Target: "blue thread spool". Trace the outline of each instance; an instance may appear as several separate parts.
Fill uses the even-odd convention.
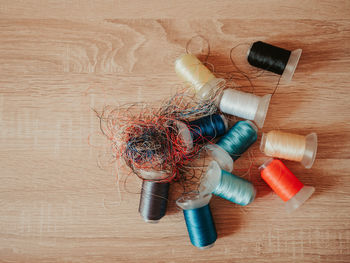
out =
[[[218,114],[214,114],[212,115],[206,116],[201,118],[194,121],[189,122],[189,127],[194,144],[195,143],[202,143],[210,141],[216,138],[225,134],[228,128],[228,124],[226,118],[222,115]]]
[[[233,160],[237,160],[257,139],[257,134],[258,130],[256,126],[250,121],[239,121],[228,131],[226,135],[221,138],[216,144],[224,150],[231,156]]]
[[[230,172],[233,170],[233,161],[239,158],[257,139],[257,134],[258,130],[256,126],[250,121],[239,121],[215,144],[207,145],[205,149],[210,157],[216,161],[223,170]]]
[[[189,236],[192,244],[200,249],[207,249],[213,247],[217,238],[217,234],[214,222],[209,205],[209,202],[212,196],[211,194],[202,195],[197,192],[191,192],[181,197],[176,201],[177,205],[183,209],[184,216]]]
[[[225,199],[243,206],[247,205],[253,201],[255,197],[256,193],[255,188],[252,183],[242,178],[221,169],[219,165],[216,161],[212,161],[209,165],[205,174],[201,179],[200,190],[202,194],[212,193]]]

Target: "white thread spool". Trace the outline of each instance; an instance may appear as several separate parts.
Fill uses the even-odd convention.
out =
[[[268,156],[274,157],[300,162],[306,168],[311,168],[314,162],[316,156],[317,150],[317,133],[311,133],[305,136],[273,130],[267,133],[263,133],[260,146],[261,151]]]
[[[232,115],[240,117],[245,119],[252,120],[256,123],[259,128],[263,127],[264,123],[267,113],[271,97],[271,94],[268,94],[262,97],[252,94],[232,89],[224,90],[220,99],[219,105],[219,109],[223,112]]]
[[[175,61],[175,70],[178,76],[185,81],[191,84],[194,88],[198,97],[202,99],[209,99],[213,97],[219,89],[223,88],[225,84],[225,80],[220,78],[216,78],[210,70],[195,56],[191,54],[184,54]]]

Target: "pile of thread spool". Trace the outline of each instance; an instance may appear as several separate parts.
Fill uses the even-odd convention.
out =
[[[191,85],[199,100],[209,101],[217,107],[219,112],[191,121],[178,120],[177,126],[179,135],[185,143],[186,153],[190,154],[194,147],[199,145],[209,160],[196,191],[187,192],[177,199],[177,205],[182,208],[190,240],[193,245],[201,249],[209,248],[213,246],[217,238],[214,220],[209,205],[212,195],[220,197],[238,205],[245,206],[253,202],[256,195],[256,190],[253,183],[237,175],[234,169],[234,162],[238,159],[258,140],[259,130],[263,127],[269,106],[271,95],[260,96],[230,88],[226,88],[224,79],[218,78],[195,56],[191,54],[184,54],[175,61],[175,70],[179,77]],[[272,130],[261,135],[260,151],[269,157],[259,168],[261,177],[284,202],[287,212],[291,212],[299,207],[311,196],[315,189],[309,186],[305,186],[286,166],[281,159],[298,162],[306,168],[311,168],[315,159],[317,148],[317,137],[316,133],[305,135],[294,134],[277,130]],[[259,41],[252,44],[247,51],[247,62],[252,66],[278,74],[286,81],[290,81],[298,63],[301,53],[300,49],[291,51]],[[143,182],[139,211],[146,222],[158,222],[166,213],[168,194],[171,181],[159,180],[164,177],[164,172],[159,170],[141,171]],[[242,118],[230,127],[224,114]]]

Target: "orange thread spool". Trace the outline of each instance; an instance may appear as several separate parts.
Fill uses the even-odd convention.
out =
[[[289,200],[299,192],[304,186],[296,177],[280,160],[276,159],[272,159],[269,163],[265,164],[265,167],[262,167],[261,172],[261,176],[263,179],[276,193],[285,202]]]

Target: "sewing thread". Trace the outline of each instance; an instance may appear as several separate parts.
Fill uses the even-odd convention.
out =
[[[273,130],[267,133],[263,133],[261,142],[260,147],[261,151],[268,156],[274,157],[300,162],[307,168],[311,168],[315,159],[317,150],[317,137],[316,133],[310,133],[309,135],[305,136]]]
[[[257,128],[252,122],[248,121],[238,121],[216,144],[223,149],[231,156],[233,160],[237,160],[257,139]]]
[[[225,89],[222,94],[219,104],[219,108],[222,112],[239,117],[250,120],[252,120],[256,123],[258,127],[262,128],[266,117],[271,97],[270,94],[260,97],[253,94],[247,93],[233,89]]]
[[[199,189],[202,194],[211,193],[237,204],[244,206],[249,204],[254,200],[256,193],[255,188],[252,183],[242,178],[221,169],[216,161],[212,161],[209,165],[205,174],[203,175]]]
[[[166,212],[168,199],[168,195],[170,183],[166,182],[159,182],[143,180],[140,200],[139,207],[139,212],[145,221],[149,223],[156,223],[164,216]]]
[[[225,79],[216,78],[212,72],[195,56],[191,54],[184,54],[175,61],[175,70],[178,76],[182,79],[190,84],[195,90],[198,97],[202,99],[210,99],[214,97],[216,93],[224,87],[225,83]]]
[[[185,194],[176,201],[177,205],[182,208],[187,228],[191,243],[200,249],[207,249],[214,246],[215,242],[217,238],[217,234],[214,222],[210,208],[209,203],[211,198],[211,194],[207,194],[203,195],[197,192],[191,192],[186,194]]]
[[[304,186],[292,172],[283,164],[281,160],[275,159],[270,159],[263,164],[263,165],[259,167],[261,174],[262,179],[266,182],[281,199],[285,202],[287,211],[290,212],[297,208],[301,205],[311,196],[315,189],[309,186]]]
[[[190,122],[188,126],[190,130],[192,138],[194,143],[201,143],[211,141],[216,138],[225,134],[226,131],[228,126],[227,121],[223,115],[215,114],[213,114]]]
[[[253,43],[250,49],[247,58],[250,65],[281,75],[285,79],[289,81],[293,75],[301,55],[302,51],[301,49],[291,51],[259,41]]]

